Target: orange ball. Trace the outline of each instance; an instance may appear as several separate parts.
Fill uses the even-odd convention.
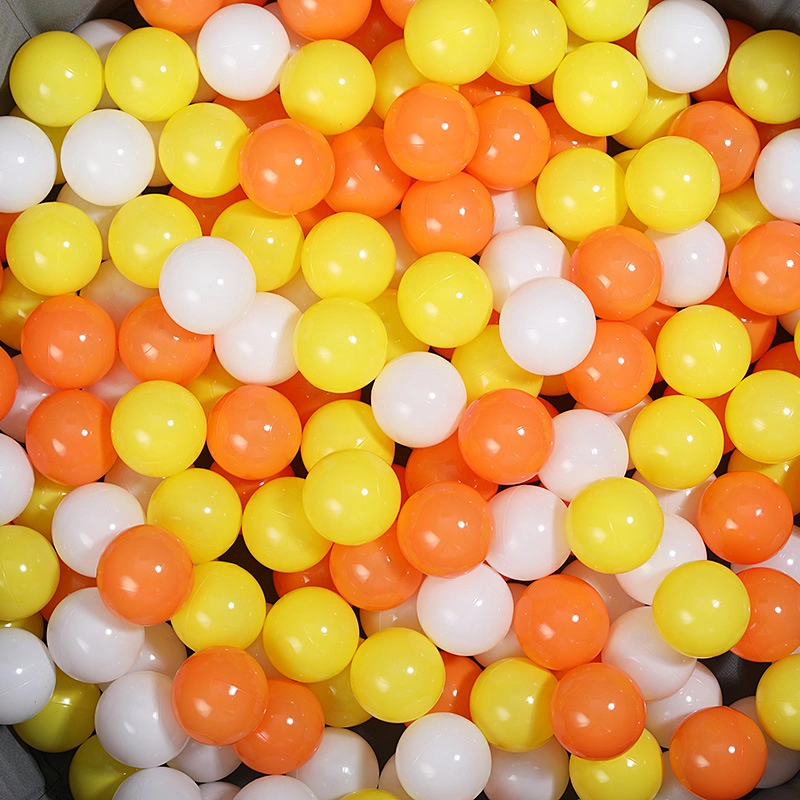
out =
[[[213,646],[198,652],[188,658],[177,671],[172,686],[172,709],[179,724],[192,739],[211,746],[227,746],[235,744],[254,730],[264,715],[269,696],[268,681],[261,666],[250,654],[238,648],[226,646]]]
[[[379,0],[380,4],[392,22],[402,28],[404,27],[408,13],[417,0]]]
[[[698,101],[719,101],[727,103],[734,103],[729,90],[727,77],[730,60],[737,48],[748,38],[757,31],[751,26],[738,20],[726,19],[724,21],[729,33],[730,43],[729,55],[725,66],[719,76],[707,86],[692,92],[692,97]]]
[[[291,215],[310,209],[322,201],[332,186],[335,166],[331,147],[323,135],[308,125],[291,119],[280,119],[262,125],[247,138],[240,154],[239,165],[240,182],[247,196],[255,203],[271,213]]]
[[[595,340],[589,353],[581,363],[564,374],[564,379],[569,392],[577,402],[588,408],[605,413],[615,413],[633,407],[646,397],[652,388],[656,374],[656,360],[653,348],[644,334],[628,322],[600,320],[597,324]]]
[[[320,702],[309,688],[299,683],[283,679],[268,679],[269,689],[265,713],[254,729],[234,745],[237,756],[250,768],[265,774],[280,775],[296,769],[312,757],[320,745],[324,729],[324,714]]]
[[[485,560],[493,536],[494,526],[488,503],[472,487],[457,482],[446,481],[431,484],[411,495],[401,510],[397,520],[397,540],[404,556],[415,568],[427,575],[452,576],[475,567]]]
[[[459,90],[474,107],[488,98],[505,96],[518,98],[529,103],[531,99],[530,87],[526,85],[517,86],[501,82],[487,72],[470,83],[460,85]]]
[[[518,389],[500,389],[483,395],[466,409],[458,428],[459,447],[467,464],[475,473],[486,479],[505,485],[525,483],[534,477],[550,453],[553,440],[552,418],[541,400]]]
[[[436,713],[443,712],[457,714],[471,721],[470,702],[470,695],[473,687],[482,670],[478,664],[470,658],[445,652],[440,652],[445,666],[445,686],[439,699],[428,713]]]
[[[332,579],[338,593],[349,603],[357,608],[372,611],[380,611],[396,607],[410,598],[418,590],[424,575],[407,560],[399,544],[396,529],[393,525],[387,532],[372,542],[355,546],[334,544],[330,554],[330,569]]]
[[[475,106],[479,129],[479,138],[476,152],[465,170],[482,182],[487,188],[504,191],[520,188],[533,181],[540,173],[550,156],[550,131],[542,114],[527,101],[511,96],[502,95],[491,97]]]
[[[728,276],[734,293],[749,309],[765,315],[779,315],[787,313],[800,307],[800,271],[796,268],[800,261],[800,226],[789,221],[775,220],[756,226],[741,237],[730,253],[728,265]]]
[[[304,236],[307,236],[310,231],[316,224],[334,213],[332,209],[325,200],[322,200],[311,208],[304,211],[298,212],[295,216],[301,226]]]
[[[371,8],[363,24],[351,35],[346,38],[347,42],[355,47],[371,61],[386,45],[403,38],[403,29],[390,18],[380,3],[371,0]]]
[[[16,219],[23,212],[9,213],[0,212],[0,263],[7,263],[6,250],[6,243],[9,230],[11,226]],[[3,280],[2,277],[2,272],[0,272],[0,287],[2,287]]]
[[[759,359],[754,368],[754,372],[777,369],[785,371],[800,377],[800,359],[798,357],[794,342],[790,341],[775,346],[770,349]]]
[[[48,621],[56,607],[65,597],[81,589],[93,587],[97,585],[96,579],[76,572],[59,559],[59,580],[55,593],[48,603],[42,608],[40,612],[43,618]]]
[[[494,225],[494,208],[489,190],[478,180],[464,171],[449,178],[434,182],[417,181],[407,190],[401,206],[401,223],[404,234],[415,251],[421,255],[444,251],[454,252],[471,257],[483,249],[492,237]]]
[[[359,212],[377,219],[387,214],[399,205],[411,183],[411,178],[401,171],[390,158],[384,142],[383,132],[380,128],[368,126],[358,126],[331,139],[335,168],[333,183],[325,199],[329,206],[336,212]]]
[[[229,98],[219,94],[213,102],[226,107],[230,109],[240,117],[251,133],[264,124],[277,120],[288,118],[288,114],[285,110],[278,91],[274,90],[263,97],[252,100],[241,100]]]
[[[609,614],[601,595],[586,581],[570,575],[555,574],[534,581],[525,590],[516,603],[513,619],[513,629],[526,656],[539,665],[551,670],[567,670],[592,661],[602,650],[609,633]]]
[[[0,420],[8,414],[14,403],[19,382],[17,370],[11,358],[5,350],[0,347]]]
[[[136,8],[148,24],[153,27],[163,28],[179,34],[184,34],[199,30],[208,18],[222,7],[224,0],[135,0]]]
[[[224,210],[235,203],[248,198],[240,186],[220,196],[208,198],[199,198],[188,194],[174,186],[169,189],[169,196],[179,199],[191,209],[200,223],[202,235],[209,236],[218,217]]]
[[[330,552],[325,555],[321,561],[305,570],[288,573],[273,571],[273,585],[278,596],[282,597],[295,589],[310,586],[328,589],[335,593],[339,593],[332,579],[330,568]]]
[[[149,626],[166,622],[183,606],[192,590],[194,566],[186,546],[168,530],[155,525],[141,524],[125,530],[107,545],[100,558],[97,571],[97,586],[104,604],[118,617],[135,625]]]
[[[548,126],[551,141],[550,158],[567,149],[583,147],[590,147],[607,153],[607,138],[590,136],[580,132],[570,126],[557,111],[555,103],[551,102],[539,107],[539,111]]]
[[[626,320],[626,322],[641,331],[645,336],[653,349],[655,350],[656,342],[661,329],[666,322],[676,313],[678,309],[656,302],[644,311]],[[657,369],[654,382],[658,382],[662,380],[660,373]]]
[[[707,487],[700,499],[697,514],[697,528],[706,544],[720,558],[738,564],[755,564],[769,559],[785,544],[791,534],[793,523],[792,505],[786,491],[771,479],[759,473],[750,471],[735,471],[720,476]]]
[[[111,410],[103,401],[89,393],[74,389],[59,391],[43,399],[31,414],[26,427],[26,443],[28,455],[33,466],[47,478],[55,482],[70,486],[77,486],[98,481],[113,465],[117,457],[112,443],[110,430]]]
[[[448,86],[434,83],[427,83],[412,88],[400,95],[391,105],[384,121],[385,144],[391,158],[403,172],[415,179],[425,181],[441,181],[462,171],[475,154],[479,139],[478,119],[473,107],[458,91]]]
[[[283,383],[273,387],[291,401],[304,426],[312,414],[324,405],[335,400],[346,399],[360,399],[360,390],[344,394],[333,393],[320,389],[309,382],[301,373],[297,372],[293,377]]]
[[[630,748],[639,738],[644,728],[646,716],[645,702],[637,685],[625,672],[614,666],[599,662],[592,662],[575,667],[561,677],[551,700],[550,720],[556,739],[569,752],[583,759],[614,759]]]
[[[86,298],[69,295],[49,298],[32,311],[22,328],[21,351],[26,365],[37,378],[59,389],[79,389],[92,384],[101,379],[112,367],[116,354],[116,330],[112,318],[100,305]]]
[[[270,386],[244,385],[223,396],[212,409],[208,422],[208,448],[215,461],[227,471],[239,477],[252,480],[270,477],[287,467],[298,452],[301,439],[301,425],[299,416],[289,400]]]
[[[355,33],[366,20],[370,10],[371,0],[278,0],[278,5],[288,27],[305,38],[314,40],[325,39],[343,39]]]

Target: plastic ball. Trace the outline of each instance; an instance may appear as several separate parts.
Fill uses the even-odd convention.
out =
[[[144,794],[151,795],[155,793],[178,798],[182,800],[201,800],[202,795],[197,784],[188,776],[179,770],[164,766],[150,768],[138,771],[124,780],[113,795],[118,800],[134,800]]]
[[[0,502],[0,524],[4,525],[18,518],[25,510],[33,497],[35,486],[35,478],[33,469],[23,448],[11,438],[5,435],[0,435],[0,487],[2,491]]]
[[[65,203],[51,202],[33,206],[22,213],[11,226],[6,244],[7,257],[10,270],[21,284],[28,290],[42,295],[51,296],[78,291],[91,281],[99,269],[102,252],[102,240],[97,227],[84,211]]]
[[[631,200],[630,196],[626,201],[628,179],[620,166],[610,156],[593,148],[580,146],[556,153],[551,148],[551,157],[540,174],[537,184],[536,199],[540,213],[547,224],[559,237],[573,241],[579,241],[600,228],[621,224]],[[708,212],[713,208],[713,201]]]
[[[585,6],[576,0],[559,0],[557,5],[570,29],[583,38],[592,41],[614,41],[625,37],[637,28],[648,9],[648,4],[643,0],[620,0],[601,7]]]
[[[146,627],[144,644],[130,672],[146,671],[157,672],[173,678],[178,669],[186,659],[187,655],[186,648],[168,623]]]
[[[225,777],[234,771],[242,763],[231,746],[217,747],[190,740],[178,756],[168,762],[168,766],[181,771],[195,781],[210,781]]]
[[[761,359],[772,346],[777,328],[777,321],[774,316],[758,313],[747,307],[735,294],[729,281],[725,281],[709,300],[709,304],[728,310],[742,322],[748,335],[751,347],[750,363],[761,361]],[[766,361],[761,369],[768,368]]]
[[[474,109],[458,91],[446,85],[426,83],[407,90],[394,101],[387,112],[384,124],[385,145],[392,160],[404,173],[417,180],[437,181],[452,177],[464,169],[476,153],[479,141],[479,123]],[[428,0],[435,3],[440,0]]]
[[[797,676],[800,672],[800,655],[794,654],[777,661],[767,668],[759,681],[756,693],[756,708],[759,723],[763,729],[764,734],[772,738],[779,744],[794,750],[800,749],[800,728],[797,721],[797,709],[800,702],[800,694],[797,690],[798,684]]]
[[[233,786],[234,794],[230,798],[237,797],[246,800],[316,800],[317,796],[310,788],[297,779],[283,775],[270,775],[253,780],[240,790],[238,786]],[[215,795],[208,800],[228,800],[227,796],[218,797]]]
[[[55,388],[41,381],[32,374],[25,363],[22,355],[20,354],[10,359],[17,375],[17,386],[9,411],[0,421],[0,430],[18,442],[25,442],[26,434],[26,425],[33,411],[44,398],[48,397],[56,392]]]
[[[544,221],[540,215],[536,201],[536,183],[531,183],[518,189],[502,192],[490,192],[495,212],[495,223],[493,235],[507,230],[525,225],[545,226]]]
[[[196,3],[191,0],[136,0],[136,8],[148,24],[152,26],[166,29],[181,34],[186,34],[198,30],[210,16],[218,10],[223,4],[223,0],[200,0]]]
[[[280,0],[278,7],[285,24],[299,35],[308,39],[344,39],[355,33],[365,22],[369,14],[369,3],[359,0],[343,8],[334,0],[321,0],[310,7],[297,0]]]
[[[2,159],[0,185],[2,189],[2,200],[0,200],[0,212],[8,214],[20,212],[42,201],[52,188],[56,178],[56,155],[50,140],[38,126],[28,120],[7,116],[0,119],[0,133],[5,144]]]
[[[228,646],[243,649],[251,645],[262,629],[266,613],[266,605],[262,589],[254,577],[242,567],[228,562],[211,561],[195,566],[193,587],[190,596],[171,620],[174,631],[186,646],[196,651],[215,646]]]
[[[755,165],[755,189],[759,200],[768,212],[782,219],[796,223],[800,222],[800,192],[798,188],[799,175],[796,171],[796,155],[800,150],[800,133],[796,130],[789,130],[777,136],[764,146]]]
[[[486,564],[480,564],[476,567],[453,577],[428,576],[424,579],[417,597],[417,611],[420,623],[425,633],[439,648],[456,655],[474,655],[490,649],[502,640],[510,628],[513,612],[513,598],[502,576]]]
[[[103,93],[103,66],[99,56],[92,46],[74,34],[61,31],[49,31],[32,37],[19,48],[12,61],[8,76],[11,92],[16,103],[25,115],[38,124],[54,127],[69,126],[96,107]]]
[[[123,764],[112,757],[102,747],[97,736],[92,736],[79,747],[70,763],[69,774],[69,784],[72,795],[79,800],[109,800],[122,782],[136,771],[136,769]]]
[[[574,498],[567,511],[566,536],[572,550],[582,563],[594,570],[605,573],[616,574],[634,569],[645,563],[656,552],[663,530],[663,513],[653,493],[641,484],[628,478],[605,478],[589,485]]]
[[[616,141],[626,147],[639,148],[651,141],[670,132],[670,126],[681,113],[690,107],[690,98],[689,94],[670,92],[648,81],[646,96],[641,110],[630,125],[613,136]],[[635,152],[625,151],[614,158],[619,162],[624,170]]]
[[[19,384],[19,378],[15,364],[4,348],[0,353],[0,419],[3,419],[10,411],[14,405]]]
[[[28,720],[39,712],[51,698],[56,684],[56,668],[45,645],[38,637],[26,630],[11,628],[0,629],[0,644],[2,648],[3,656],[0,660],[0,672],[2,672],[4,689],[0,704],[0,719],[4,725],[13,725]]]
[[[373,57],[371,61],[376,80],[376,94],[373,109],[380,119],[385,119],[391,105],[399,96],[409,89],[429,81],[412,63],[408,56],[404,41],[400,39],[387,44]]]
[[[545,744],[523,753],[512,753],[492,747],[492,767],[490,777],[485,788],[485,793],[490,800],[526,800],[530,795],[545,800],[558,800],[563,794],[568,784],[568,754],[555,738],[551,738]]]

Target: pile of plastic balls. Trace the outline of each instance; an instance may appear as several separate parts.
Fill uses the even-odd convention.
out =
[[[32,37],[17,51],[8,74],[15,107],[0,126],[0,467],[0,717],[27,745],[44,752],[73,751],[69,780],[74,800],[554,800],[570,792],[583,800],[730,800],[789,781],[800,769],[800,457],[800,362],[795,332],[800,313],[800,35],[726,20],[704,0],[281,0],[269,5],[211,0],[136,0],[143,28],[105,19]],[[725,655],[762,666],[755,694],[724,706],[719,680],[703,661]],[[373,719],[397,726],[397,752],[381,766],[369,741],[351,729]],[[262,775],[242,788],[224,780],[242,764]]]

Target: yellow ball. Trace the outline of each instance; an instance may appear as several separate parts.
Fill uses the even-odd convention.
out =
[[[10,89],[14,100],[24,114],[37,124],[54,127],[70,126],[81,117],[94,110],[102,97],[104,86],[102,61],[92,46],[75,34],[59,31],[49,31],[33,37],[23,44],[14,57],[8,74]]]
[[[342,800],[398,800],[397,796],[386,791],[378,789],[362,789],[351,793],[343,797]]]
[[[429,81],[413,64],[408,56],[404,41],[400,39],[387,45],[379,51],[372,61],[372,66],[376,81],[376,94],[372,109],[381,119],[385,119],[388,110],[394,100],[406,91]]]
[[[206,430],[206,418],[200,403],[188,389],[172,382],[159,380],[141,383],[130,390],[120,399],[112,413],[111,426],[112,441],[119,457],[129,467],[140,474],[152,477],[171,476],[189,468],[200,454],[205,444]]]
[[[434,347],[457,347],[471,341],[486,327],[492,312],[493,300],[491,285],[484,271],[470,259],[458,253],[448,252],[436,252],[421,257],[410,266],[401,279],[398,291],[398,306],[401,319],[413,336]]]
[[[303,242],[303,230],[295,217],[278,215],[268,212],[249,200],[242,200],[226,208],[217,219],[212,229],[211,235],[231,242],[239,247],[248,257],[255,271],[257,292],[268,292],[285,285],[297,272],[300,266],[300,254]]]
[[[239,185],[238,161],[240,152],[249,133],[247,126],[236,113],[224,106],[213,103],[198,103],[181,109],[172,115],[164,127],[158,146],[158,154],[164,173],[177,188],[190,195],[202,198],[216,197],[231,191]]]
[[[21,284],[10,269],[6,268],[3,272],[3,282],[0,288],[0,341],[16,350],[21,350],[21,333],[25,322],[30,314],[48,298],[44,295],[31,291]]]
[[[662,136],[643,145],[631,162],[625,174],[625,195],[631,211],[644,223],[655,230],[668,233],[678,232],[693,226],[706,219],[713,210],[719,197],[720,178],[718,169],[710,153],[701,145],[689,139],[675,136]]]
[[[560,237],[577,243],[600,228],[619,224],[627,212],[625,196],[625,173],[612,157],[595,149],[586,147],[563,151],[551,158],[542,171],[537,182],[536,200],[539,211],[546,224]]]
[[[602,3],[594,2],[588,3],[584,0],[557,0],[557,6],[563,15],[568,27],[578,35],[590,41],[605,42],[612,42],[625,37],[636,29],[648,10],[648,0],[606,0]]]
[[[602,42],[591,42],[578,48],[566,56],[556,70],[553,83],[553,95],[557,110],[566,122],[579,131],[591,136],[604,136],[616,134],[631,125],[644,107],[647,94],[647,79],[644,69],[634,56],[621,46]]]
[[[713,305],[697,305],[679,311],[663,325],[656,342],[656,355],[658,368],[666,382],[679,393],[697,398],[715,398],[728,392],[740,382],[749,368],[752,350],[749,336],[742,321],[728,310]]]
[[[725,242],[727,250],[729,253],[741,237],[755,226],[776,219],[762,206],[755,189],[755,181],[751,178],[739,187],[720,195],[714,209],[706,220],[719,232]]]
[[[55,689],[50,699],[38,713],[28,720],[13,726],[15,733],[27,744],[37,750],[50,753],[65,752],[77,747],[87,740],[94,730],[94,712],[100,697],[100,691],[96,685],[79,682],[57,669]]]
[[[641,109],[633,121],[622,130],[614,134],[614,138],[622,145],[629,148],[640,148],[645,144],[657,138],[666,136],[672,123],[682,111],[689,107],[691,101],[689,94],[681,94],[669,92],[648,81],[646,98]]]
[[[194,213],[185,203],[171,196],[154,193],[140,196],[129,201],[116,213],[109,228],[108,245],[111,257],[118,271],[135,284],[149,288],[158,288],[161,270],[167,257],[177,246],[202,235],[201,226]]]
[[[136,768],[125,765],[115,759],[106,752],[95,734],[86,740],[78,749],[70,762],[69,773],[69,786],[74,800],[113,800],[114,793],[125,778],[138,771]]]
[[[242,515],[241,503],[234,487],[221,475],[206,469],[190,468],[166,478],[153,491],[147,509],[147,523],[168,529],[183,542],[195,564],[211,561],[226,552],[235,542],[240,530]]]
[[[190,46],[177,34],[161,28],[144,27],[131,31],[120,38],[113,46],[108,55],[105,68],[106,84],[110,96],[120,109],[141,120],[150,122],[166,120],[191,103],[198,88],[200,75],[197,61]]]
[[[578,494],[568,507],[566,521],[566,535],[572,551],[583,564],[596,571],[607,574],[616,574],[634,569],[645,563],[657,549],[663,532],[663,512],[653,492],[642,484],[629,478],[607,478],[592,483]]]
[[[43,535],[32,529],[19,525],[2,525],[0,529],[0,620],[15,620],[29,617],[38,612],[50,601],[56,591],[60,574],[59,560],[52,545]]]
[[[711,658],[726,652],[740,640],[748,626],[750,615],[750,601],[746,590],[739,577],[727,567],[716,562],[703,560],[682,564],[669,572],[656,590],[652,607],[655,621],[660,633],[672,647],[688,656],[699,658]]]
[[[14,628],[28,631],[41,639],[44,637],[44,620],[41,614],[37,612],[31,616],[14,620],[0,620],[0,628]]]
[[[646,728],[635,744],[621,755],[609,760],[586,760],[574,755],[570,756],[569,767],[570,780],[580,800],[653,800],[661,787],[663,772],[661,750],[654,736]]]
[[[362,388],[375,379],[385,363],[388,343],[386,329],[377,313],[360,301],[344,298],[327,298],[314,303],[302,315],[295,329],[293,341],[294,357],[300,372],[311,384],[324,391],[346,393]]]
[[[553,734],[550,719],[550,702],[558,682],[551,672],[524,658],[506,658],[491,664],[479,675],[470,695],[470,712],[472,719],[492,746],[508,751],[522,753],[544,744]]]
[[[350,449],[334,452],[324,457],[310,470],[303,489],[303,507],[310,523],[319,534],[333,542],[346,545],[358,545],[373,541],[387,531],[396,518],[400,508],[401,492],[398,478],[391,465],[378,455],[365,450]]]
[[[317,223],[305,239],[301,254],[301,266],[308,285],[315,294],[322,298],[343,297],[369,303],[387,289],[395,273],[396,251],[394,243],[388,231],[377,221],[364,214],[352,212],[343,212],[333,214]]]
[[[358,649],[353,659],[350,676],[353,693],[360,705],[373,716],[387,722],[397,723],[413,721],[430,711],[441,696],[445,682],[445,667],[441,655],[434,644],[424,634],[405,628],[395,627],[379,631],[368,638]]]
[[[224,395],[243,385],[243,383],[234,378],[223,368],[216,355],[212,354],[211,360],[205,370],[195,379],[186,384],[186,388],[191,392],[200,403],[207,418],[216,402]]]
[[[560,11],[550,0],[496,0],[490,5],[499,23],[500,43],[496,58],[488,70],[490,75],[500,81],[514,85],[525,85],[542,81],[556,69],[566,53],[568,36],[567,26]]]
[[[492,324],[487,326],[475,339],[455,349],[451,362],[463,379],[467,390],[468,403],[473,401],[492,391],[510,388],[522,390],[534,396],[538,396],[543,384],[543,377],[524,370],[511,360],[502,344],[499,331],[499,325]]]
[[[25,288],[41,295],[52,296],[76,292],[90,282],[99,269],[102,256],[102,238],[96,225],[85,212],[69,204],[57,202],[47,202],[32,207],[24,211],[12,224],[7,237],[6,252],[10,270]]]
[[[397,289],[388,289],[367,305],[378,314],[384,324],[387,334],[387,354],[386,363],[402,355],[413,352],[427,352],[429,347],[409,331],[403,321],[399,310]]]
[[[362,724],[371,718],[370,714],[362,708],[356,699],[352,689],[350,677],[352,662],[342,671],[328,680],[307,684],[309,689],[314,693],[322,706],[326,725],[341,728],[347,728]]]
[[[737,106],[754,120],[770,124],[783,124],[800,117],[800,69],[798,65],[797,55],[800,50],[800,35],[782,30],[765,30],[748,37],[732,54],[728,70],[728,84],[731,95]]]
[[[395,442],[381,430],[376,421],[370,405],[350,398],[326,403],[311,415],[303,430],[301,446],[301,455],[307,470],[311,470],[318,462],[331,453],[347,450],[361,450],[374,453],[391,466],[394,458]]]
[[[18,525],[26,526],[38,532],[52,542],[52,537],[51,533],[53,516],[58,506],[63,499],[74,487],[68,487],[50,480],[37,471],[34,471],[34,490],[26,507],[14,522]]]
[[[354,46],[339,40],[322,40],[305,44],[288,60],[281,74],[280,93],[285,110],[291,118],[311,126],[328,137],[351,129],[359,124],[369,112],[375,99],[376,81],[372,67],[366,57]]]
[[[270,481],[255,492],[247,503],[242,520],[242,531],[247,548],[256,560],[270,569],[281,572],[297,572],[308,569],[321,561],[331,548],[332,542],[319,535],[309,522],[304,510],[302,500],[304,479],[295,477],[284,477]]]
[[[735,449],[731,453],[727,472],[742,471],[754,471],[766,476],[783,488],[790,500],[793,515],[800,514],[800,458],[796,458],[771,464],[760,462],[749,458],[740,451]]]
[[[657,399],[641,411],[634,421],[629,437],[630,456],[636,468],[647,481],[659,487],[670,490],[682,490],[696,486],[715,472],[723,453],[724,441],[722,426],[712,410],[700,400],[682,395],[674,395]]]
[[[269,660],[282,674],[291,679],[308,683],[317,683],[328,680],[342,672],[352,659],[359,642],[359,627],[354,611],[341,597],[330,590],[318,587],[303,587],[287,593],[275,603],[266,619],[263,630],[263,644]]]
[[[170,621],[175,632],[185,645],[195,651],[214,646],[227,646],[245,649],[256,640],[264,624],[266,613],[266,604],[263,592],[255,578],[243,568],[233,563],[211,561],[196,566],[194,571],[193,588],[187,601]]]
[[[453,85],[471,82],[481,76],[493,63],[500,47],[500,28],[497,17],[492,8],[485,0],[418,0],[409,11],[404,28],[404,39],[408,56],[415,67],[430,81]]]
[[[756,708],[758,719],[766,734],[783,746],[795,750],[800,750],[800,655],[793,654],[774,662],[761,677],[756,690]]]

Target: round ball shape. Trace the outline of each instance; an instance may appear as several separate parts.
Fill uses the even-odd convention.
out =
[[[8,214],[20,212],[41,202],[52,188],[56,178],[56,154],[52,144],[47,136],[39,127],[29,120],[5,115],[0,122],[0,135],[4,143],[4,150],[0,162],[0,191],[2,195],[0,202],[0,213]]]
[[[56,668],[47,648],[40,638],[26,630],[15,628],[2,628],[0,632],[0,674],[2,678],[3,690],[0,696],[0,722],[5,725],[13,725],[28,720],[39,712],[51,698],[56,684]]]

